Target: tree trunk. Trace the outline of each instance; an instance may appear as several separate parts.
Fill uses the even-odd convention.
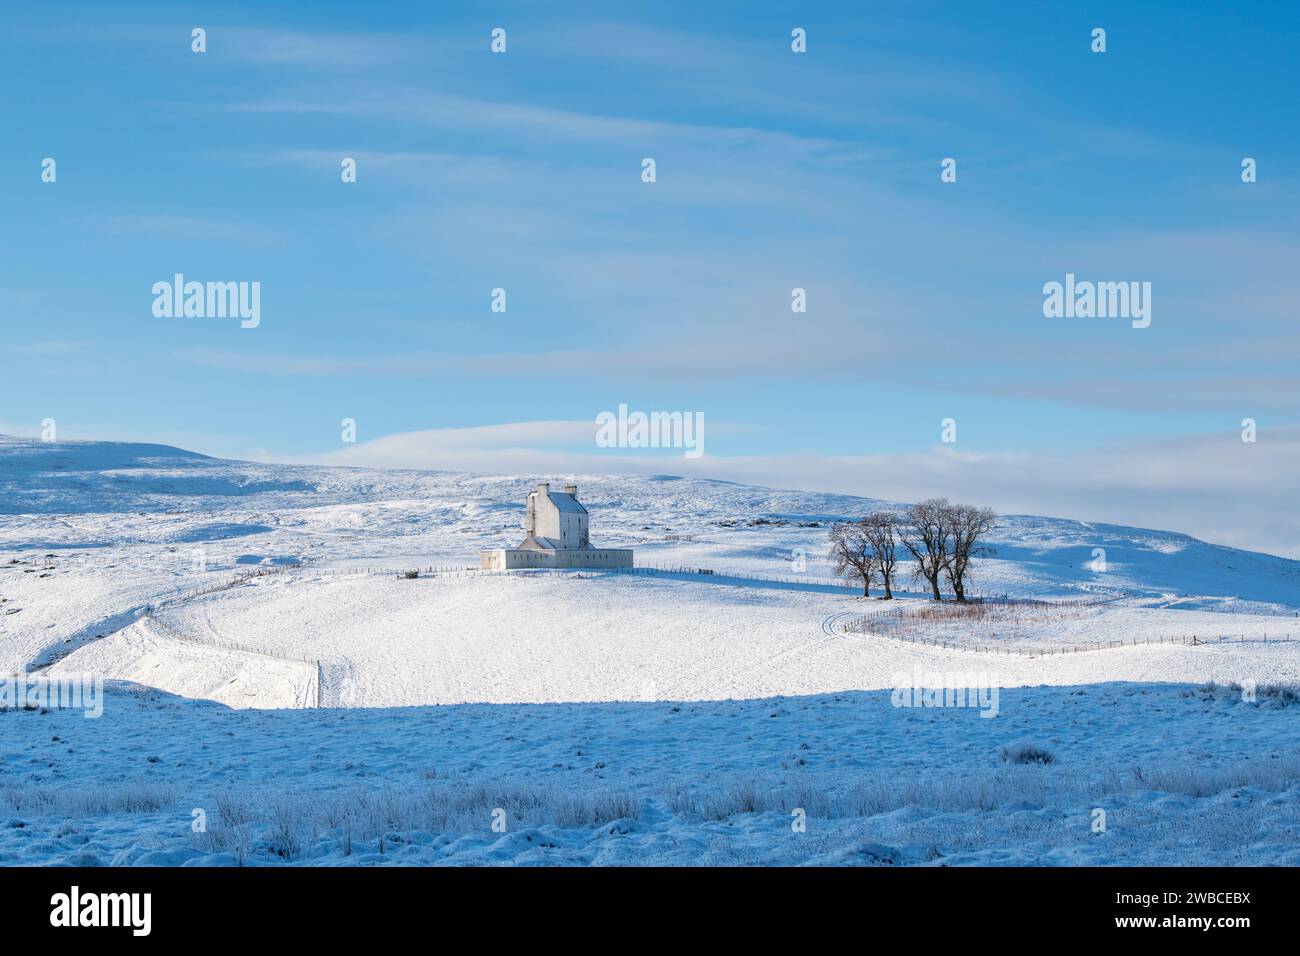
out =
[[[931,586],[933,599],[936,601],[942,601],[942,598],[939,586],[938,575],[936,574],[935,576],[929,579]]]
[[[869,588],[870,586],[869,579],[864,578],[864,588],[863,597],[869,597]]]

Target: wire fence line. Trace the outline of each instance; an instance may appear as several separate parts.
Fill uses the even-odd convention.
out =
[[[340,568],[325,568],[303,564],[289,565],[261,566],[253,570],[238,573],[229,579],[189,590],[158,603],[155,608],[176,606],[207,595],[232,589],[264,577],[304,572],[312,575],[331,576],[395,576],[399,577],[426,576],[432,577],[453,576],[459,577],[489,572],[463,566],[430,566],[412,569],[375,566],[364,566]]]
[[[1292,643],[1300,639],[1288,632],[1270,636],[1250,637],[1246,635],[1163,635],[1148,637],[1042,646],[1016,646],[1010,642],[998,644],[965,642],[957,639],[926,636],[909,632],[917,612],[935,607],[932,601],[920,608],[902,606],[884,611],[852,617],[837,615],[823,622],[823,631],[878,637],[944,649],[1001,656],[1042,657],[1148,645],[1172,645],[1195,646],[1230,643]],[[1032,600],[1005,599],[997,602],[1005,605],[1091,607],[1113,602],[1108,600],[1090,601],[1064,605]]]
[[[308,664],[313,672],[308,688],[309,707],[320,708],[324,694],[324,670],[321,659],[304,656],[293,655],[214,638],[205,638],[183,633],[166,623],[151,615],[146,615],[144,619],[148,621],[149,625],[162,631],[169,640],[217,649],[223,651],[234,651],[241,654],[271,659],[284,662]]]
[[[281,661],[306,664],[313,668],[314,676],[309,687],[310,707],[321,707],[325,695],[325,668],[320,658],[293,654],[214,637],[205,637],[184,633],[157,617],[157,611],[176,609],[200,597],[237,588],[260,578],[305,570],[313,574],[357,576],[374,575],[410,577],[411,573],[405,570],[395,571],[391,568],[369,567],[332,569],[306,567],[301,564],[290,565],[264,566],[236,574],[232,578],[188,591],[144,608],[140,617],[170,640]],[[429,566],[415,571],[430,576],[462,575],[474,569],[449,566]]]
[[[160,630],[171,640],[227,650],[284,661],[303,663],[319,668],[321,663],[318,658],[302,655],[295,655],[215,637],[205,637],[184,633],[162,620],[152,615],[146,615],[144,619],[152,626]]]
[[[154,608],[178,606],[206,595],[232,589],[258,578],[285,573],[302,566],[269,566],[238,573],[230,579],[193,589],[158,603]]]
[[[352,575],[395,576],[401,578],[428,577],[463,577],[481,574],[492,573],[482,569],[465,566],[431,566],[409,568],[377,567],[331,569],[312,569],[313,573],[348,576]]]
[[[652,565],[639,565],[631,568],[619,568],[607,569],[614,573],[649,576],[658,575],[687,575],[705,577],[714,577],[770,583],[829,586],[841,588],[851,591],[860,590],[860,587],[848,584],[842,580],[811,577],[812,576],[764,576],[749,572],[720,570],[695,567],[679,567]]]
[[[1113,604],[1134,596],[1125,591],[1056,598],[1017,598],[1006,594],[975,596],[960,604],[953,595],[943,595],[944,601],[904,599],[899,604],[856,615],[841,613],[824,619],[822,629],[830,637],[847,634],[881,637],[919,645],[1000,656],[1039,657],[1080,653],[1124,647],[1163,644],[1192,646],[1227,643],[1288,643],[1300,639],[1289,634],[1253,638],[1246,635],[1173,635],[1032,647],[1001,643],[972,643],[908,633],[908,628],[921,623],[919,616],[949,608],[969,609],[977,614],[980,607],[1016,607],[1054,609],[1086,609]],[[325,693],[325,667],[320,659],[287,654],[222,640],[185,635],[151,615],[156,608],[178,606],[202,596],[228,590],[267,576],[301,572],[323,576],[392,576],[409,579],[421,577],[465,577],[507,574],[511,571],[436,565],[412,568],[368,566],[327,568],[298,564],[261,567],[235,575],[232,579],[190,591],[146,610],[145,616],[175,640],[271,658],[308,664],[315,668],[315,706],[320,706]],[[596,578],[606,573],[648,576],[690,576],[765,584],[833,587],[856,593],[860,586],[842,580],[805,576],[768,576],[747,572],[683,566],[640,565],[632,568],[592,569],[571,574],[578,579]]]
[[[1111,593],[1082,595],[1078,597],[1046,598],[1014,597],[1005,594],[994,596],[978,596],[968,599],[967,604],[978,606],[1012,606],[1062,608],[1089,608],[1110,605],[1127,599],[1133,596],[1127,592],[1115,592]]]
[[[478,569],[453,566],[430,566],[414,569],[394,569],[390,567],[319,568],[297,565],[264,566],[238,574],[227,580],[191,590],[145,608],[141,617],[159,630],[170,640],[282,661],[307,664],[314,669],[314,678],[310,688],[311,706],[320,707],[325,696],[325,668],[320,658],[287,653],[214,637],[204,637],[184,633],[157,617],[155,612],[165,609],[176,609],[200,597],[233,589],[264,577],[306,570],[313,574],[347,576],[394,576],[408,578],[420,575],[432,577],[459,576],[476,573]]]
[[[388,570],[387,573],[394,573],[399,577],[407,578],[422,577],[449,577],[456,578],[491,574],[499,572],[476,568],[450,566],[450,567],[431,566],[423,568]]]

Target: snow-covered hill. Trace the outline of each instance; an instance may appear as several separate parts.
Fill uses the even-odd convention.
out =
[[[827,617],[856,607],[851,593],[814,585],[773,590],[619,580],[585,587],[561,574],[532,581],[339,579],[343,569],[475,566],[479,549],[518,542],[523,497],[539,478],[575,478],[592,515],[593,538],[603,545],[635,548],[639,565],[684,566],[813,582],[830,580],[825,554],[828,524],[882,505],[873,500],[669,477],[505,476],[271,465],[218,460],[164,446],[93,442],[52,444],[0,438],[0,668],[35,667],[76,652],[63,666],[87,666],[115,677],[140,679],[140,666],[158,670],[160,687],[197,696],[214,696],[213,686],[232,686],[220,700],[274,706],[302,695],[300,679],[258,690],[195,667],[192,650],[160,666],[156,627],[145,664],[138,663],[142,634],[122,631],[149,608],[176,631],[218,646],[322,663],[336,673],[332,701],[387,704],[489,700],[612,700],[647,681],[689,698],[884,686],[888,668],[869,661],[862,671],[835,657],[823,676],[806,668],[785,678],[734,679],[769,657],[791,655]],[[1035,517],[1006,516],[975,579],[982,593],[1040,596],[1122,594],[1150,612],[1137,619],[1107,616],[1090,641],[1137,629],[1160,634],[1283,634],[1300,604],[1300,562],[1219,547],[1173,533]],[[481,659],[495,639],[531,628],[530,640],[493,652],[516,665],[483,680],[442,673],[460,659]],[[191,592],[220,585],[253,567],[297,567],[305,570],[192,599]],[[620,665],[593,672],[571,659],[613,643],[621,647]],[[633,649],[645,636],[665,665],[647,674]],[[1200,669],[1156,668],[1171,678],[1200,679]],[[549,653],[550,671],[524,672]],[[1094,570],[1097,548],[1105,549],[1106,571]],[[1156,608],[1179,608],[1187,614],[1156,614]]]
[[[666,476],[484,475],[271,465],[217,460],[162,446],[0,440],[0,673],[32,669],[37,681],[90,675],[111,681],[102,717],[0,706],[0,861],[110,863],[352,862],[1295,863],[1299,756],[1292,687],[1300,677],[1300,562],[1210,545],[1175,533],[1025,516],[1006,516],[975,579],[981,593],[1111,600],[1061,609],[1033,605],[981,617],[936,618],[917,593],[885,605],[833,584],[825,558],[827,525],[883,503]],[[478,549],[518,542],[525,494],[538,480],[577,480],[597,544],[635,548],[638,565],[716,569],[717,574],[451,573],[405,579],[398,569],[476,566]],[[1003,691],[995,720],[970,709],[900,710],[889,691],[917,675],[974,675]],[[834,623],[862,614],[896,614],[913,623],[902,629],[849,634]],[[212,814],[209,834],[189,830],[194,806]],[[1089,829],[1098,806],[1112,814],[1109,835]],[[792,837],[791,815],[806,812],[809,838]],[[1016,763],[1019,752],[1051,755],[1047,765]],[[504,834],[489,829],[498,808],[512,821]],[[1227,682],[1268,689],[1256,702]]]
[[[100,442],[50,443],[0,437],[0,542],[19,551],[92,548],[120,544],[215,545],[276,531],[305,558],[321,556],[331,537],[385,542],[385,548],[355,548],[355,557],[399,559],[424,555],[472,561],[478,549],[518,540],[523,497],[536,481],[560,476],[506,476],[261,464],[213,459],[167,446]],[[1125,589],[1300,607],[1300,561],[1212,545],[1178,533],[1051,518],[1005,515],[981,582],[985,592],[1049,593]],[[593,513],[593,534],[611,545],[638,545],[647,560],[689,559],[704,554],[721,566],[778,572],[788,568],[793,547],[803,547],[814,561],[825,551],[825,524],[885,504],[853,496],[794,492],[679,477],[576,475],[583,499]],[[1092,571],[1096,547],[1106,550],[1106,573]],[[662,542],[668,536],[691,536],[704,548]]]

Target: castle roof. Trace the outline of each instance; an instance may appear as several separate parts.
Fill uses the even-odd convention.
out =
[[[548,494],[550,501],[562,512],[570,513],[587,514],[587,509],[570,494],[563,492],[550,491]]]

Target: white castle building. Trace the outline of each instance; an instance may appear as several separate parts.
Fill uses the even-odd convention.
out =
[[[592,546],[589,539],[589,516],[585,507],[578,501],[576,484],[565,485],[562,492],[551,491],[549,483],[541,483],[526,498],[525,539],[516,549],[482,550],[480,567],[484,570],[498,570],[528,568],[620,568],[633,567],[633,553],[631,549],[606,549]]]

